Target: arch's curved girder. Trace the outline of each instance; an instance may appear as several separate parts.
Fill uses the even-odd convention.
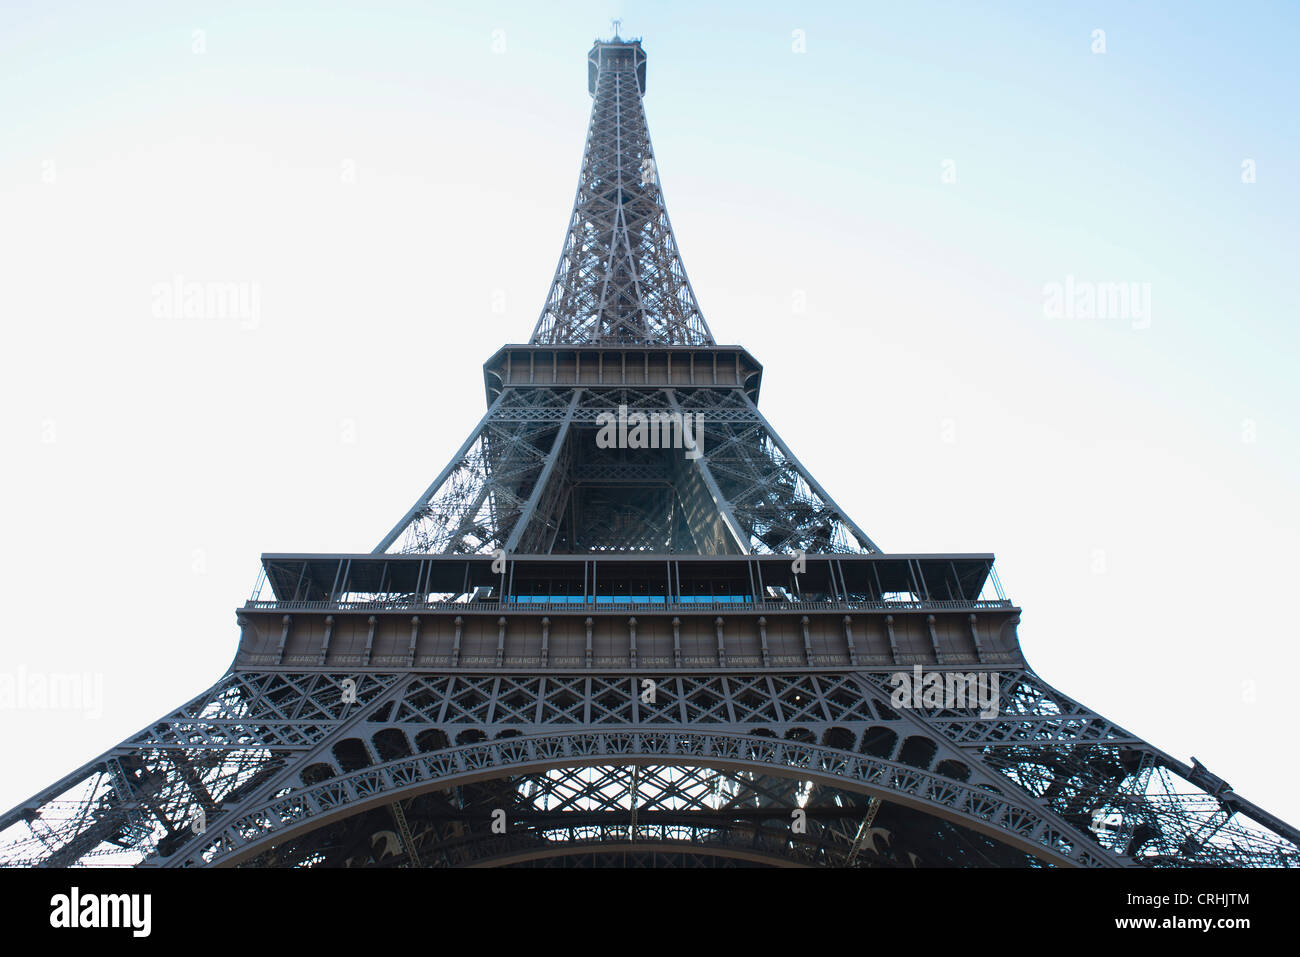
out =
[[[389,761],[283,794],[244,810],[216,833],[208,832],[167,861],[164,866],[231,865],[249,858],[277,842],[335,819],[431,790],[538,770],[619,762],[625,764],[673,763],[800,778],[898,803],[958,823],[1026,851],[1049,863],[1070,866],[1122,866],[1120,861],[1068,835],[1036,809],[1004,794],[890,761],[816,745],[741,734],[684,730],[670,731],[580,731],[525,736],[461,746]]]
[[[664,856],[685,845],[706,854],[719,849],[778,865],[867,867],[990,866],[1042,866],[1032,856],[958,825],[902,806],[801,780],[673,766],[614,766],[554,770],[457,786],[361,811],[277,844],[241,866],[312,867],[440,867],[499,866],[566,855],[623,855],[631,842]],[[797,826],[791,808],[800,808]]]

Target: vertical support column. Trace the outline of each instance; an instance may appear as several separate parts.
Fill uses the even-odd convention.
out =
[[[628,620],[630,639],[630,667],[635,669],[638,664],[637,639],[636,629],[637,621],[635,617],[630,617]]]
[[[287,614],[282,617],[282,632],[279,643],[276,662],[277,665],[282,664],[285,650],[292,623],[292,616]]]
[[[680,624],[681,626],[680,618],[674,617],[671,621],[673,632],[674,667],[681,668]]]
[[[377,622],[376,616],[368,616],[368,622],[369,630],[367,639],[362,658],[362,666],[369,666],[372,654]]]
[[[984,663],[984,656],[981,638],[977,626],[977,620],[976,615],[972,613],[968,617],[969,624],[976,651],[977,659],[980,663]]]
[[[910,571],[914,584],[914,591],[918,599],[922,601],[928,601],[932,600],[932,596],[929,591],[919,560],[908,559],[907,564]]]
[[[463,630],[464,620],[462,616],[457,616],[454,620],[455,630],[453,648],[451,662],[451,667],[457,667],[459,663]]]
[[[856,666],[857,662],[855,644],[851,624],[851,617],[846,614],[843,618],[843,622],[848,652],[849,662],[851,666]]]
[[[251,624],[248,618],[244,615],[236,612],[236,621],[240,632],[239,645],[240,653],[248,646],[250,639],[250,630]]]
[[[329,601],[332,602],[338,601],[336,596],[339,594],[339,583],[342,576],[344,563],[345,565],[346,560],[341,560],[337,563],[336,570],[336,574],[329,593]]]
[[[764,667],[770,667],[770,660],[768,643],[766,631],[766,617],[760,616],[757,621],[760,637],[762,661]]]
[[[935,615],[931,614],[926,617],[927,626],[931,642],[934,655],[937,663],[943,664],[943,657],[935,625],[936,620]]]
[[[411,619],[411,634],[408,648],[407,665],[412,666],[414,662],[420,626],[420,618],[414,615]]]
[[[325,665],[332,636],[332,633],[335,622],[334,616],[328,615],[325,619],[325,630],[323,643],[317,664],[321,667]]]
[[[503,663],[507,622],[506,617],[502,616],[498,619],[499,632],[495,659],[496,667],[501,667]]]
[[[837,570],[840,584],[841,592],[844,601],[847,602],[851,600],[849,590],[843,569],[842,562],[838,559],[833,559],[830,563],[833,570]]]
[[[720,667],[726,667],[726,658],[724,638],[724,622],[723,618],[719,616],[715,620],[718,662]]]
[[[585,666],[589,669],[592,665],[592,655],[593,651],[592,640],[592,634],[593,620],[590,616],[585,619],[586,638],[585,655]]]
[[[809,629],[809,616],[801,616],[800,621],[806,664],[810,666],[814,665]]]
[[[541,651],[541,667],[547,667],[549,659],[549,631],[550,621],[548,616],[541,619],[542,638]]]
[[[891,655],[894,664],[899,664],[899,659],[898,650],[894,628],[894,617],[891,615],[885,615],[885,622]]]

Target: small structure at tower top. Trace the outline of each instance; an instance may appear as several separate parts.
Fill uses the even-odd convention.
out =
[[[640,39],[624,40],[615,33],[614,38],[608,41],[596,40],[588,56],[588,92],[594,97],[599,73],[601,69],[614,69],[620,71],[635,71],[639,93],[644,96],[646,88],[646,55],[642,49]]]

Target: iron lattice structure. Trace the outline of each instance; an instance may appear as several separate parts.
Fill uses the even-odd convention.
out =
[[[530,343],[504,346],[484,366],[488,411],[440,475],[370,554],[264,554],[258,589],[239,611],[240,647],[229,671],[214,687],[0,818],[0,861],[8,865],[277,866],[1210,866],[1300,865],[1300,833],[1241,797],[1198,764],[1185,765],[1046,684],[1025,662],[1016,634],[1020,610],[1002,594],[990,554],[884,554],[811,476],[756,408],[762,369],[744,348],[715,344],[685,276],[664,206],[643,111],[645,57],[637,40],[597,41],[588,58],[593,108],[577,196],[558,271]],[[965,701],[897,706],[892,675],[912,670],[996,677],[996,708]],[[600,440],[613,419],[625,423],[617,443]],[[695,424],[695,444],[675,442],[684,423]]]
[[[589,90],[594,99],[574,209],[555,278],[531,341],[540,344],[591,343],[632,343],[682,345],[713,345],[713,340],[686,275],[668,219],[642,103],[646,77],[646,57],[638,43],[597,44],[589,55]]]

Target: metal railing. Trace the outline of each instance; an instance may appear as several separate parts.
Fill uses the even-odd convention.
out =
[[[1010,600],[837,601],[640,602],[633,600],[586,602],[534,602],[517,599],[513,601],[470,602],[401,600],[347,601],[300,601],[248,600],[245,609],[261,611],[374,611],[411,612],[422,611],[484,613],[508,611],[517,612],[553,612],[570,613],[631,611],[644,613],[661,612],[729,612],[794,613],[810,611],[846,611],[987,610],[1012,608],[1013,604]]]

